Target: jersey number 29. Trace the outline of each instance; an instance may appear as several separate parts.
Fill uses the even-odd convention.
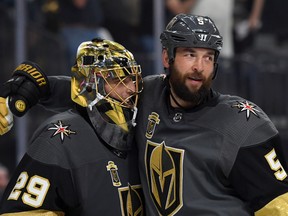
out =
[[[27,172],[22,172],[19,176],[15,185],[13,189],[8,198],[8,200],[18,200],[20,196],[20,194],[23,202],[23,203],[32,207],[37,208],[41,206],[47,194],[50,184],[49,180],[40,176],[36,175],[33,176],[29,178]],[[26,188],[26,192],[24,192],[24,188]]]

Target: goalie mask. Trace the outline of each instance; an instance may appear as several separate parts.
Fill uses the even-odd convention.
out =
[[[94,40],[81,43],[77,49],[76,64],[72,67],[71,92],[71,96],[73,101],[83,107],[86,107],[91,122],[97,133],[107,144],[115,149],[123,151],[129,150],[131,144],[128,139],[132,129],[136,125],[135,120],[137,112],[137,107],[138,95],[142,89],[141,67],[136,62],[133,55],[120,44],[112,41],[99,39]]]

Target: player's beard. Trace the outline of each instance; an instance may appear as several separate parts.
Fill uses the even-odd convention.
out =
[[[172,87],[174,92],[177,96],[179,98],[192,104],[197,105],[203,102],[209,96],[212,83],[213,72],[206,80],[202,77],[203,79],[203,83],[201,87],[197,91],[193,91],[188,88],[185,83],[185,81],[189,75],[185,74],[187,75],[182,76],[180,72],[176,69],[174,65],[172,64],[170,68],[170,74],[171,74],[169,79],[171,87]],[[197,75],[200,76],[202,75]]]

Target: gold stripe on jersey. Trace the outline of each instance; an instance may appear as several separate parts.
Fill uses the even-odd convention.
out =
[[[32,211],[19,212],[9,213],[1,214],[1,216],[63,216],[65,215],[64,212],[60,211],[56,211],[42,210],[34,210]]]
[[[256,212],[255,211],[255,216],[268,216],[266,215],[273,216],[287,216],[288,214],[288,193],[286,193],[282,195],[277,197],[271,201],[266,205],[262,208]]]

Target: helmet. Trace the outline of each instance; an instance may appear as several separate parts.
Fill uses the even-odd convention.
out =
[[[160,37],[163,48],[167,49],[168,52],[169,62],[173,62],[175,55],[175,47],[188,47],[205,48],[212,49],[216,51],[215,57],[216,61],[222,47],[222,37],[219,32],[213,21],[209,17],[205,16],[199,16],[188,14],[178,14],[169,22],[166,28]]]
[[[76,63],[72,68],[72,100],[83,107],[90,107],[97,103],[99,100],[103,99],[111,103],[117,104],[124,107],[127,107],[128,101],[133,102],[133,106],[136,106],[138,98],[139,88],[139,79],[141,79],[141,67],[136,62],[132,53],[127,50],[120,44],[109,40],[95,39],[94,40],[81,43],[77,49]],[[124,83],[125,79],[129,77],[135,79],[136,88],[136,92],[128,98],[121,98],[116,100],[110,96],[114,89],[109,92],[105,92],[104,85],[105,83],[109,85],[108,79],[113,78],[118,78],[120,83]]]
[[[136,106],[138,99],[138,95],[142,89],[141,67],[136,62],[132,53],[127,50],[120,44],[109,40],[99,39],[94,39],[91,41],[87,41],[80,44],[77,51],[76,62],[72,68],[71,89],[71,96],[73,101],[83,107],[86,107],[90,120],[98,135],[109,145],[118,150],[127,150],[129,147],[126,141],[131,127],[135,126],[135,121],[137,110]],[[118,85],[123,85],[131,94],[126,98],[121,97],[121,95],[117,93],[116,89]],[[135,88],[131,89],[127,83],[128,79],[133,81]],[[116,85],[111,86],[110,82],[112,79]],[[111,95],[117,95],[117,98],[113,97]],[[110,87],[108,92],[106,86]]]

